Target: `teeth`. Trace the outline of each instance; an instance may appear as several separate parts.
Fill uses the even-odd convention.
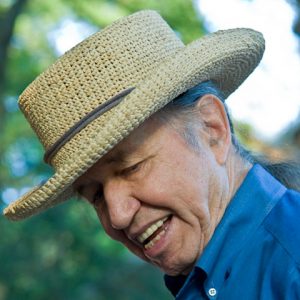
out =
[[[155,243],[159,241],[164,234],[165,236],[166,231],[164,230],[162,230],[154,239],[150,241],[144,246],[146,250],[147,250],[155,245]]]
[[[141,235],[137,237],[137,240],[141,243],[142,243],[149,237],[157,230],[159,229],[168,218],[169,217],[166,217],[162,219],[153,224],[144,231]]]

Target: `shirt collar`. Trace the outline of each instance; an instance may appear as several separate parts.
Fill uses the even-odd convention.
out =
[[[286,190],[286,188],[282,185],[261,166],[257,164],[251,168],[243,182],[229,204],[223,216],[212,237],[201,256],[198,260],[194,269],[186,281],[197,274],[197,269],[204,271],[207,276],[207,280],[204,285],[213,286],[218,286],[223,282],[227,272],[229,272],[234,258],[244,246],[251,234],[256,230],[266,217]],[[165,279],[167,287],[172,291],[178,291],[178,286],[182,287],[184,282],[182,278],[176,282],[176,277],[171,280],[166,274]],[[217,265],[218,265],[216,274],[210,276]]]
[[[241,250],[251,234],[255,231],[272,209],[286,190],[286,188],[282,185],[264,169],[256,163],[248,173],[245,179],[229,204],[225,212],[210,241],[206,247],[200,258],[197,262],[196,266],[202,268],[206,273],[210,273],[217,261],[220,265],[220,261],[226,264],[235,257],[236,254]]]

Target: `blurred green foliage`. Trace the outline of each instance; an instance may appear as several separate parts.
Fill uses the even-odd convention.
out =
[[[93,211],[83,201],[73,200],[42,214],[18,223],[10,222],[0,215],[0,300],[23,299],[99,299],[171,299],[170,295],[163,286],[162,273],[129,254],[122,246],[108,238],[103,231]],[[0,48],[0,59],[3,63],[0,71],[0,210],[13,198],[20,195],[52,174],[51,168],[42,163],[43,150],[24,117],[18,109],[17,100],[19,94],[33,79],[56,59],[58,52],[54,42],[59,29],[66,20],[83,23],[91,31],[102,28],[118,18],[141,9],[157,9],[186,43],[203,35],[203,28],[193,7],[192,0],[87,0],[2,0],[0,4],[1,43]],[[6,45],[3,37],[9,23],[9,13],[13,11],[13,5],[23,4],[15,14],[13,25],[13,34]]]
[[[168,299],[169,295],[162,285],[162,275],[151,266],[147,265],[131,255],[121,246],[107,237],[101,228],[92,209],[80,201],[74,200],[44,214],[19,223],[11,223],[3,218],[0,219],[1,234],[0,239],[1,248],[0,253],[1,260],[0,279],[0,299],[129,299]]]

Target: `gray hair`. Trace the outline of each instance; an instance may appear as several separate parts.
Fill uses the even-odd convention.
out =
[[[195,126],[199,126],[199,122],[196,123],[194,117],[196,113],[195,106],[198,100],[206,94],[210,94],[214,95],[222,101],[229,121],[232,138],[232,143],[238,155],[243,159],[251,163],[258,163],[270,173],[278,180],[287,187],[293,189],[300,191],[300,164],[292,161],[276,162],[272,162],[262,155],[255,155],[244,147],[238,140],[235,134],[232,122],[225,102],[225,98],[221,90],[211,81],[205,81],[190,89],[180,95],[159,111],[156,115],[159,119],[169,124],[181,133],[188,143],[196,149],[199,149],[199,140],[194,133]],[[177,122],[180,118],[184,122]],[[178,123],[183,125],[178,127]]]

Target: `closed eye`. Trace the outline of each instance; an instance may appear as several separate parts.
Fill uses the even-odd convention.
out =
[[[128,176],[132,174],[133,174],[139,170],[143,162],[142,160],[141,162],[139,162],[131,166],[124,169],[120,172],[120,175],[124,176]]]
[[[100,205],[104,198],[103,189],[102,187],[98,188],[97,190],[94,194],[92,199],[92,203],[94,207],[98,207]]]
[[[104,199],[103,194],[103,187],[97,183],[97,185],[93,187],[92,186],[82,185],[79,186],[75,188],[75,191],[79,198],[82,197],[95,207],[98,207],[99,205],[103,200]]]

